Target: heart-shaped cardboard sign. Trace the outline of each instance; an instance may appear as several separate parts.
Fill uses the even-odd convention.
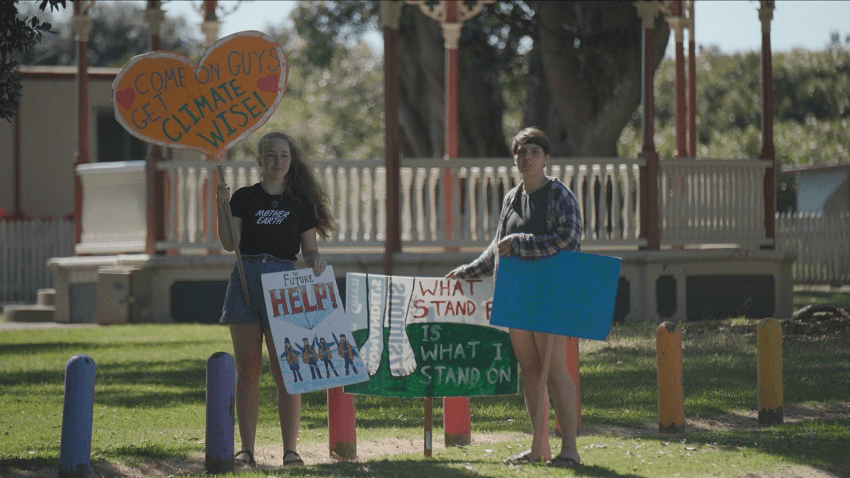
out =
[[[274,112],[285,91],[288,75],[288,63],[286,55],[276,42],[261,32],[244,31],[220,39],[208,49],[197,65],[184,55],[168,51],[157,51],[134,57],[122,69],[113,84],[113,103],[116,120],[129,132],[140,139],[163,146],[197,150],[218,161],[233,146],[261,126]]]

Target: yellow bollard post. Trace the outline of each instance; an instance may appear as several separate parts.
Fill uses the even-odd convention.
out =
[[[758,323],[757,330],[758,378],[758,423],[764,425],[784,423],[783,398],[782,361],[782,332],[780,322],[775,319],[764,319]]]
[[[682,344],[680,331],[674,322],[664,322],[657,327],[656,334],[658,393],[659,432],[679,433],[684,431],[684,399],[682,375]]]

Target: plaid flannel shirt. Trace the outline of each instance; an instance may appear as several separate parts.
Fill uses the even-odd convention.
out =
[[[580,240],[583,228],[580,210],[575,196],[564,183],[556,178],[551,178],[552,182],[547,199],[546,224],[546,234],[538,235],[519,233],[511,235],[511,254],[524,259],[538,259],[552,256],[562,250],[580,251]],[[498,268],[499,255],[497,251],[497,244],[503,239],[506,220],[512,204],[520,199],[522,183],[505,194],[495,237],[484,252],[471,263],[458,267],[453,271],[458,278],[468,279],[482,277],[494,273]]]

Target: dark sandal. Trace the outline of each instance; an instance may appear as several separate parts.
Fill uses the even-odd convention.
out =
[[[503,460],[507,464],[525,464],[530,462],[531,449],[526,450],[511,456]]]
[[[303,466],[304,462],[300,456],[296,451],[292,450],[288,450],[284,452],[283,461],[283,466]]]
[[[252,466],[256,465],[256,464],[252,450],[243,449],[236,454],[234,458],[235,462],[243,464]]]
[[[547,465],[554,467],[567,468],[582,466],[581,462],[568,457],[564,457],[559,455],[552,459]]]

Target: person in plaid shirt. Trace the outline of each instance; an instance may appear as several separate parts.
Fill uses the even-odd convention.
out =
[[[500,256],[514,256],[524,259],[537,259],[549,257],[563,250],[580,252],[580,240],[583,229],[580,208],[572,191],[560,179],[547,177],[544,170],[550,158],[550,143],[544,131],[530,126],[519,132],[512,141],[512,151],[515,164],[521,174],[522,182],[505,195],[495,237],[486,250],[471,263],[457,267],[445,276],[454,279],[472,279],[496,273]],[[512,463],[546,461],[553,466],[567,467],[581,465],[581,460],[576,445],[577,421],[576,389],[568,373],[566,353],[566,336],[554,335],[550,369],[546,381],[558,420],[563,426],[561,452],[552,460],[548,437],[548,419],[544,420],[540,430],[531,430],[537,438],[533,449],[510,458]],[[542,386],[542,371],[548,334],[515,329],[509,329],[512,347],[520,365],[527,409],[534,425],[539,396],[544,390]]]

